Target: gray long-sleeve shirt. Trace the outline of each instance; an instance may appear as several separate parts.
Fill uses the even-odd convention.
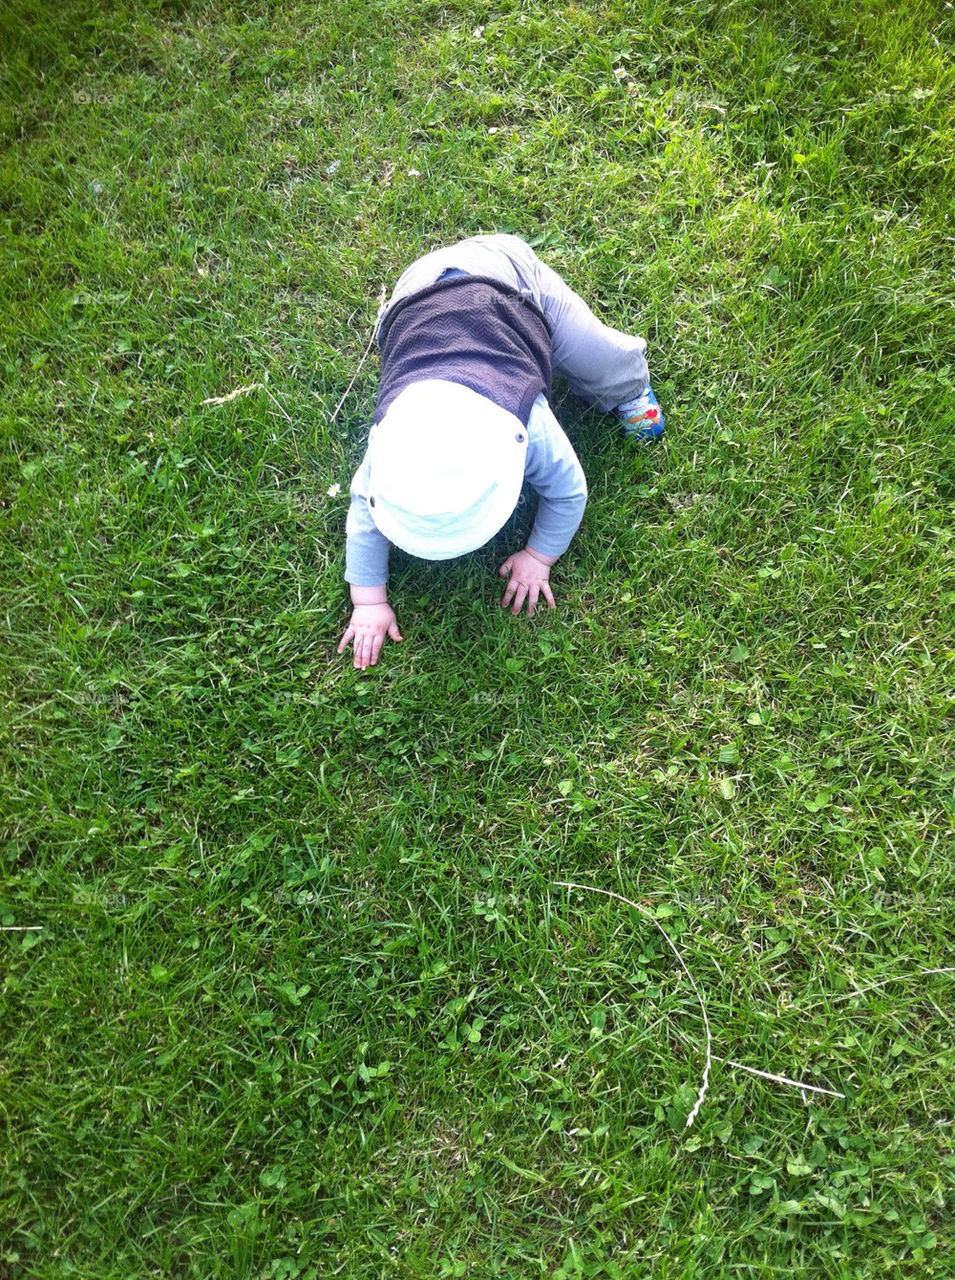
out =
[[[527,545],[546,556],[560,556],[568,547],[580,523],[586,503],[587,487],[583,470],[570,442],[555,417],[545,396],[541,393],[534,403],[528,421],[528,444],[525,463],[525,479],[539,496],[535,522]],[[346,581],[353,586],[377,586],[387,583],[390,544],[374,523],[368,505],[370,463],[367,451],[353,478],[350,489],[351,501],[346,523]]]

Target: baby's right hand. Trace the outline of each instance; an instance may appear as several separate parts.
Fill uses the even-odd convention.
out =
[[[363,670],[369,666],[376,664],[386,635],[396,642],[401,642],[403,638],[398,628],[395,614],[390,605],[386,603],[360,604],[354,606],[349,624],[338,648],[339,655],[347,648],[349,641],[353,642],[354,668]]]

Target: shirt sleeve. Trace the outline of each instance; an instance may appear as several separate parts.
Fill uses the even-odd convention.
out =
[[[379,586],[387,583],[390,544],[374,523],[367,503],[370,471],[369,457],[367,452],[351,482],[350,491],[351,500],[346,522],[346,557],[345,580],[353,586]]]
[[[569,440],[557,421],[545,397],[542,393],[534,403],[528,422],[528,447],[525,465],[525,478],[540,496],[534,526],[528,542],[530,548],[548,556],[560,556],[566,551],[581,521],[587,500],[587,484],[581,465]]]

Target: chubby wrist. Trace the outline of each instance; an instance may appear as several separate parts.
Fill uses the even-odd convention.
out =
[[[353,606],[372,605],[387,603],[387,589],[386,584],[372,586],[361,586],[351,585],[350,590],[351,601]]]
[[[560,557],[556,555],[547,555],[541,552],[537,551],[528,544],[525,548],[526,553],[545,566],[549,567],[555,564]]]

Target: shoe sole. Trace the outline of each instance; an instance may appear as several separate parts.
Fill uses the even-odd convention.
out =
[[[658,422],[631,429],[621,427],[621,434],[629,439],[648,442],[663,437],[666,428],[662,422]]]

